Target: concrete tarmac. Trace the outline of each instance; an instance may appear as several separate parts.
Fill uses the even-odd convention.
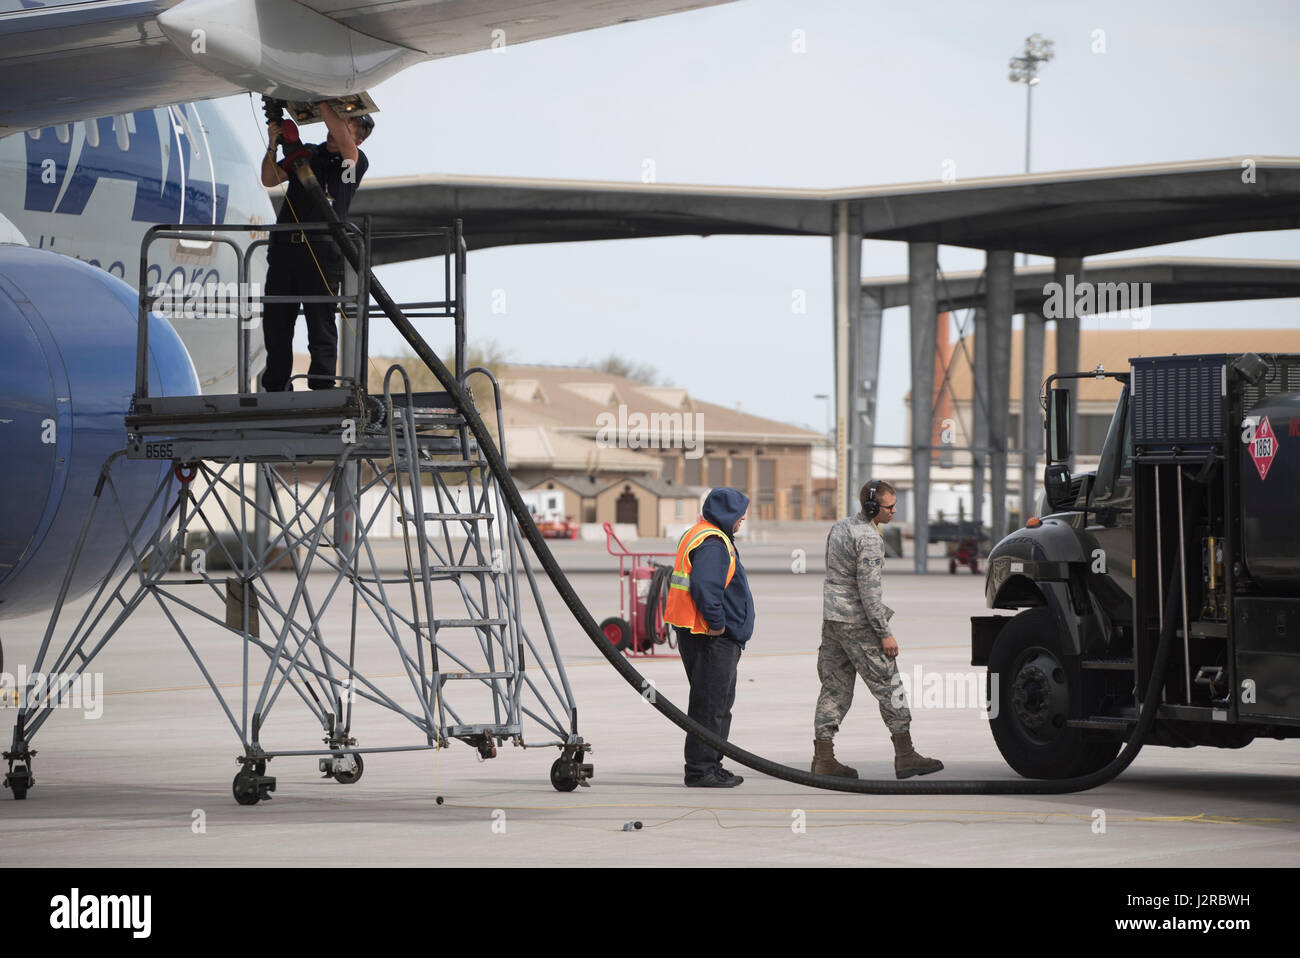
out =
[[[812,790],[729,765],[747,781],[730,790],[687,789],[681,784],[683,736],[608,667],[544,581],[542,589],[579,707],[580,733],[595,746],[592,787],[559,794],[547,781],[555,750],[504,748],[489,762],[458,742],[446,750],[369,755],[363,780],[349,787],[319,777],[315,758],[284,756],[270,762],[279,785],[271,801],[240,808],[230,795],[238,739],[157,603],[144,605],[94,662],[105,682],[102,716],[92,720],[71,709],[54,715],[36,736],[35,786],[23,803],[0,794],[0,830],[7,866],[364,864],[368,865],[1045,866],[1284,866],[1300,861],[1300,752],[1294,742],[1260,741],[1242,750],[1147,748],[1120,779],[1090,792],[1061,796],[867,796]],[[806,768],[811,759],[824,531],[800,541],[742,543],[757,603],[757,631],[741,661],[731,740],[771,759]],[[969,667],[968,616],[985,614],[981,576],[947,574],[944,560],[933,561],[934,576],[910,576],[911,560],[888,560],[885,590],[902,650],[900,667],[912,684],[913,737],[921,752],[941,758],[947,768],[930,779],[1014,779],[995,748],[980,702],[962,700],[961,689],[983,688],[984,670]],[[862,684],[837,741],[837,754],[867,778],[893,778],[891,745],[873,700]],[[576,569],[574,584],[597,620],[618,611],[616,564],[594,543],[556,543],[556,555]],[[314,748],[321,734],[307,710],[286,692],[265,732],[268,748]],[[419,742],[413,728],[399,717],[363,703],[353,725],[362,746]],[[238,646],[212,626],[193,630],[234,707],[238,709]],[[2,623],[6,671],[31,665],[47,621],[39,616]],[[688,689],[679,659],[637,659],[660,693],[684,708]],[[376,666],[377,684],[409,705],[412,691],[398,668]],[[346,641],[346,606],[340,603],[323,624]],[[363,617],[365,644],[378,655],[387,640]],[[6,745],[14,710],[0,709]],[[281,595],[292,587],[289,574],[276,574]],[[933,675],[943,676],[949,692],[938,694]]]

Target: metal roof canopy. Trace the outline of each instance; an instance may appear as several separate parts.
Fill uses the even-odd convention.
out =
[[[1006,519],[1006,427],[1011,313],[1018,308],[1012,251],[1054,257],[1053,278],[1087,275],[1081,257],[1230,233],[1300,228],[1300,158],[1240,157],[1199,161],[870,187],[820,190],[697,186],[453,176],[419,176],[364,182],[352,205],[353,214],[373,217],[372,262],[379,264],[426,257],[442,251],[419,230],[460,217],[471,249],[517,244],[688,235],[801,235],[830,237],[834,283],[835,397],[839,496],[851,510],[855,483],[870,474],[880,347],[880,306],[860,277],[862,239],[893,240],[908,243],[911,367],[914,398],[919,388],[926,408],[911,409],[916,540],[927,542],[931,431],[935,314],[942,302],[937,263],[938,244],[985,250],[989,279],[976,325],[984,315],[990,335],[976,337],[977,378],[988,382],[987,417],[976,415],[973,448],[992,470],[993,532],[1000,535]],[[1163,302],[1190,301],[1195,284],[1216,299],[1237,298],[1254,287],[1257,295],[1296,295],[1276,291],[1289,277],[1236,272],[1202,263],[1193,276],[1164,262],[1165,275],[1153,264],[1130,266],[1127,282],[1152,282],[1152,300],[1159,281]],[[1075,368],[1078,358],[1078,316],[1058,320],[1058,366]],[[984,469],[981,464],[973,494],[973,513],[981,516]],[[1027,442],[1023,468],[1030,474],[1036,457]],[[916,572],[926,572],[925,549],[916,550]],[[1037,382],[1036,365],[1027,363],[1022,375]],[[1028,305],[1035,310],[1042,302],[1041,284]],[[1122,267],[1096,263],[1094,270],[1116,271]],[[1026,281],[1039,282],[1040,273],[1026,271]]]
[[[831,235],[836,206],[847,203],[865,238],[931,242],[982,249],[1008,249],[1054,257],[1094,255],[1228,233],[1300,228],[1300,158],[1238,158],[1147,165],[856,188],[798,189],[673,185],[471,176],[422,175],[363,181],[351,206],[353,217],[371,213],[376,231],[413,231],[461,216],[471,249],[520,244],[686,235]],[[437,255],[432,239],[414,236],[377,238],[372,261],[379,264]]]
[[[1088,282],[1096,284],[1115,283],[1151,283],[1151,305],[1300,297],[1300,261],[1180,257],[1145,257],[1084,262],[1083,270]],[[936,289],[940,310],[955,310],[982,306],[988,291],[982,269],[941,273]],[[1055,280],[1054,264],[1037,264],[1015,268],[1015,312],[1041,312],[1044,301],[1044,285]],[[876,298],[883,309],[909,305],[909,276],[899,275],[862,279],[862,292]]]

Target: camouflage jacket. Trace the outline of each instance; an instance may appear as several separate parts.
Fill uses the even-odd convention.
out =
[[[823,616],[824,620],[862,624],[876,639],[891,635],[889,620],[894,613],[882,602],[882,585],[884,550],[883,539],[876,525],[860,513],[835,522],[828,536],[826,550],[826,574],[823,591]]]

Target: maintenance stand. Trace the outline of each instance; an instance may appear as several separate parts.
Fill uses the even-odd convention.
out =
[[[549,779],[556,789],[569,792],[592,777],[570,687],[521,533],[461,413],[446,392],[413,392],[406,370],[395,364],[386,371],[381,395],[368,392],[369,226],[350,226],[362,251],[363,269],[346,271],[343,294],[308,298],[340,305],[342,369],[335,388],[261,394],[250,389],[250,311],[240,304],[236,349],[238,394],[161,397],[149,395],[147,262],[150,243],[161,240],[224,244],[236,252],[241,291],[246,289],[251,259],[276,229],[328,233],[327,224],[152,227],[142,240],[136,382],[125,447],[106,461],[32,671],[80,676],[144,601],[156,600],[215,696],[242,747],[232,791],[239,804],[254,805],[276,790],[267,762],[277,757],[318,756],[320,772],[346,785],[361,779],[364,754],[442,748],[459,739],[491,759],[500,745],[559,748]],[[410,318],[451,318],[455,329],[455,375],[468,394],[467,376],[484,375],[494,393],[498,441],[504,438],[499,385],[488,369],[465,369],[465,246],[460,222],[438,232],[445,244],[442,299],[403,306]],[[69,586],[98,510],[115,508],[127,534],[117,562],[70,633],[59,627]],[[33,737],[59,704],[63,688],[27,689],[17,717],[5,782],[21,800],[32,785]],[[114,484],[112,464],[120,457],[171,462],[143,516],[125,515]],[[274,707],[287,686],[324,733],[320,747],[286,748],[264,741]],[[361,699],[414,725],[418,741],[361,747],[354,735],[353,706]],[[399,525],[406,568],[398,575],[382,573],[373,540],[392,522]],[[240,666],[237,696],[224,694],[216,673],[233,670],[236,639]],[[408,682],[392,695],[378,684],[396,667]],[[358,630],[364,608],[388,643]],[[256,230],[263,236],[241,249],[228,234]],[[207,553],[186,551],[197,536],[212,544]],[[292,569],[292,587],[273,569]],[[300,482],[299,468],[309,465],[313,479]],[[261,296],[264,303],[302,298]],[[546,648],[533,638],[539,625]]]

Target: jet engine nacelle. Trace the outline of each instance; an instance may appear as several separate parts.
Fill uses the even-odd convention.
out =
[[[49,610],[58,594],[106,458],[126,445],[124,421],[134,391],[138,308],[136,291],[107,272],[56,252],[6,244],[0,247],[0,619]],[[149,319],[149,382],[152,395],[199,395],[200,387],[189,354],[169,323],[155,312]],[[69,590],[70,599],[96,586],[109,572],[127,537],[115,504],[106,487]],[[134,529],[171,464],[117,459],[110,470],[127,523]],[[173,490],[169,490],[155,504],[141,530],[151,531]]]

